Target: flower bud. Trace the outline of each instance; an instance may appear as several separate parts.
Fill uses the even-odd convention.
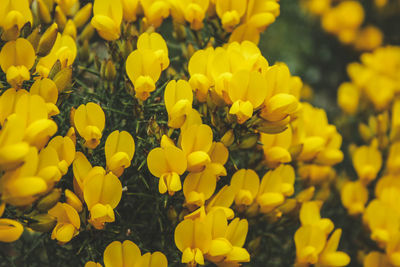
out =
[[[234,140],[235,140],[235,136],[234,135],[233,130],[228,130],[222,137],[220,141],[227,147],[228,147],[233,144]]]
[[[86,5],[77,12],[73,19],[73,21],[75,24],[76,28],[78,28],[78,29],[82,27],[86,24],[90,17],[92,12],[92,5],[93,4],[89,3]]]
[[[71,67],[67,67],[58,72],[54,77],[53,80],[57,86],[59,92],[61,92],[71,85],[72,73],[72,69]]]
[[[250,135],[249,135],[241,139],[239,144],[239,148],[243,149],[247,149],[251,148],[255,146],[258,140],[258,135],[254,134]]]
[[[68,20],[64,28],[63,35],[67,35],[71,36],[75,41],[77,34],[77,29],[73,21],[72,20]]]
[[[55,205],[56,205],[61,196],[61,189],[54,189],[48,194],[39,200],[36,207],[40,212],[45,212],[50,209]]]
[[[78,39],[80,40],[78,41],[90,40],[93,36],[95,32],[95,31],[94,27],[90,24],[87,24],[82,31]]]
[[[54,19],[58,26],[60,30],[63,30],[67,22],[67,19],[65,15],[61,9],[60,6],[56,6],[55,11],[55,17]]]
[[[40,39],[37,47],[36,50],[37,55],[43,57],[47,55],[51,50],[52,49],[57,37],[58,31],[58,27],[56,23],[53,23],[44,33]]]
[[[36,231],[41,232],[49,232],[53,229],[57,222],[55,218],[52,216],[48,214],[38,214],[33,216],[30,218],[34,220],[37,222],[31,223],[30,222],[29,227]]]
[[[39,33],[39,27],[36,27],[32,32],[26,39],[32,44],[32,46],[35,50],[35,52],[39,44],[39,42],[41,38],[41,37]]]
[[[106,64],[105,69],[105,71],[104,76],[105,80],[109,81],[113,81],[115,79],[116,75],[116,70],[115,66],[112,61],[112,60],[109,59]]]
[[[37,14],[41,22],[47,24],[51,23],[52,19],[49,8],[46,5],[43,0],[37,0],[37,10],[38,14]]]

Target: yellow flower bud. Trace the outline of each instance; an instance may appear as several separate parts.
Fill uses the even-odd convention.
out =
[[[13,242],[19,239],[23,232],[23,226],[19,222],[9,219],[1,218],[0,221],[0,241],[2,242],[6,242],[8,243]]]
[[[45,24],[47,24],[51,23],[52,18],[50,12],[49,8],[47,6],[43,0],[37,0],[37,8],[38,16],[41,22]]]
[[[77,29],[73,21],[74,20],[68,20],[65,26],[63,31],[63,35],[67,35],[71,37],[75,40],[77,35]]]
[[[45,212],[47,211],[56,205],[61,196],[61,189],[54,189],[49,193],[38,201],[36,208],[41,212]]]
[[[42,57],[47,55],[51,50],[57,38],[58,28],[57,24],[53,23],[44,33],[40,39],[38,46],[36,50],[37,51],[37,55],[42,56]]]
[[[48,214],[39,214],[32,216],[31,219],[36,221],[37,222],[29,223],[29,228],[30,228],[36,231],[44,233],[50,232],[56,225],[57,224],[57,220],[52,216]]]
[[[92,3],[88,3],[78,11],[75,15],[73,19],[74,24],[78,30],[79,29],[82,28],[87,22],[91,16],[92,12]]]

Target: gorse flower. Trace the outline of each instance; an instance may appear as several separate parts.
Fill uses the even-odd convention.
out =
[[[29,70],[33,67],[36,57],[35,52],[31,44],[28,40],[21,38],[16,39],[18,40],[7,42],[2,48],[0,52],[0,66],[2,70],[6,73],[7,81],[9,83],[14,87],[18,89],[22,86],[22,82],[30,79],[30,75]]]
[[[0,8],[0,26],[3,30],[2,39],[8,41],[17,39],[20,34],[20,31],[26,23],[30,23],[32,26],[33,20],[31,9],[29,8],[30,2],[27,0],[16,0],[18,1],[10,0],[4,0]]]
[[[103,111],[99,105],[91,102],[85,105],[81,104],[74,113],[74,125],[77,131],[85,140],[85,144],[88,148],[95,149],[99,144],[102,136],[102,132],[105,126],[105,116]]]
[[[148,253],[141,255],[141,252],[139,248],[136,244],[129,240],[125,240],[123,243],[115,241],[109,244],[104,251],[104,261],[105,267],[111,267],[132,266],[155,267],[157,266],[162,267],[167,267],[168,264],[167,259],[164,254],[160,252]]]
[[[124,131],[119,132],[118,129],[110,134],[107,138],[105,145],[105,149],[106,161],[107,169],[111,171],[115,176],[121,176],[125,168],[129,167],[135,152],[135,143],[133,138],[128,132]]]
[[[182,189],[180,177],[187,169],[187,162],[185,154],[182,150],[178,148],[173,145],[168,145],[161,147],[151,150],[147,157],[147,164],[150,172],[156,177],[160,178],[159,183],[159,192],[163,194],[168,191],[168,193],[172,195],[176,192]]]
[[[91,21],[92,26],[94,27],[102,38],[109,41],[119,39],[120,35],[120,26],[122,21],[123,15],[123,6],[120,0],[113,1],[109,0],[95,0],[93,6],[93,17]]]
[[[71,206],[65,203],[57,203],[53,208],[48,211],[49,214],[57,218],[57,224],[53,230],[52,235],[52,239],[57,239],[61,243],[65,243],[71,240],[75,236],[77,235],[81,224],[79,216],[76,210]]]

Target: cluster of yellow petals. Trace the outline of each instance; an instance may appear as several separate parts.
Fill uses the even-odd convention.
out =
[[[377,49],[370,53],[364,53],[361,57],[361,63],[355,62],[348,65],[347,70],[352,82],[342,84],[339,89],[338,94],[338,103],[344,112],[351,114],[355,114],[361,107],[359,102],[365,99],[372,104],[374,109],[378,111],[382,111],[387,109],[392,106],[393,99],[400,94],[399,79],[400,67],[399,69],[400,55],[400,48],[396,46],[386,46]]]
[[[111,243],[105,248],[103,256],[104,264],[105,267],[121,267],[125,266],[156,267],[167,267],[168,263],[167,259],[163,253],[156,251],[158,252],[151,253],[149,252],[142,255],[140,249],[136,244],[129,240],[122,241],[124,242],[115,241]],[[90,261],[85,264],[85,267],[101,267],[102,264]]]
[[[298,78],[291,77],[286,66],[280,63],[270,67],[267,61],[262,55],[260,51],[256,45],[248,40],[241,43],[234,42],[222,47],[199,50],[194,53],[189,62],[188,68],[190,76],[189,82],[199,101],[204,102],[209,98],[218,105],[224,104],[230,106],[229,113],[235,115],[239,124],[242,124],[251,118],[256,111],[261,110],[260,115],[260,131],[269,131],[264,128],[271,128],[284,127],[291,121],[291,116],[295,114],[300,107],[298,99],[298,94],[302,84]]]
[[[339,40],[341,42],[347,45],[352,45],[356,50],[363,51],[370,51],[379,47],[383,42],[383,34],[380,29],[372,25],[363,25],[365,17],[365,11],[360,2],[352,0],[335,1],[331,0],[304,0],[303,3],[307,10],[308,10],[313,14],[321,17],[321,24],[323,29],[327,32],[336,36]]]
[[[214,263],[218,266],[236,266],[238,263],[250,261],[250,256],[246,249],[243,248],[247,234],[248,228],[248,223],[246,219],[235,218],[228,223],[228,219],[225,213],[222,209],[216,209],[206,214],[203,214],[196,218],[187,218],[178,224],[175,230],[175,242],[177,247],[182,253],[182,263],[186,263],[189,266],[204,265],[206,259]]]
[[[329,219],[320,217],[320,210],[322,203],[314,201],[309,201],[302,204],[300,211],[300,216],[301,226],[295,233],[294,239],[296,246],[296,253],[297,257],[296,262],[300,266],[308,266],[308,264],[313,264],[316,266],[324,267],[333,266],[347,266],[350,261],[350,257],[344,252],[337,251],[341,235],[341,229],[337,229],[332,233],[334,226],[333,222]]]

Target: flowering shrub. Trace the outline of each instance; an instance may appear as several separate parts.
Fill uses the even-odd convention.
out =
[[[286,63],[272,60],[263,48],[265,32],[279,17],[284,3],[274,0],[0,0],[0,246],[1,266],[134,266],[138,267],[189,266],[320,266],[400,266],[400,182],[400,48],[394,44],[382,45],[385,31],[365,24],[369,17],[362,2],[351,0],[336,1],[306,0],[290,4],[320,17],[322,29],[334,36],[358,57],[346,58],[347,78],[336,81],[338,112],[333,114],[323,109],[310,86]],[[378,8],[392,4],[387,1],[374,1]]]

